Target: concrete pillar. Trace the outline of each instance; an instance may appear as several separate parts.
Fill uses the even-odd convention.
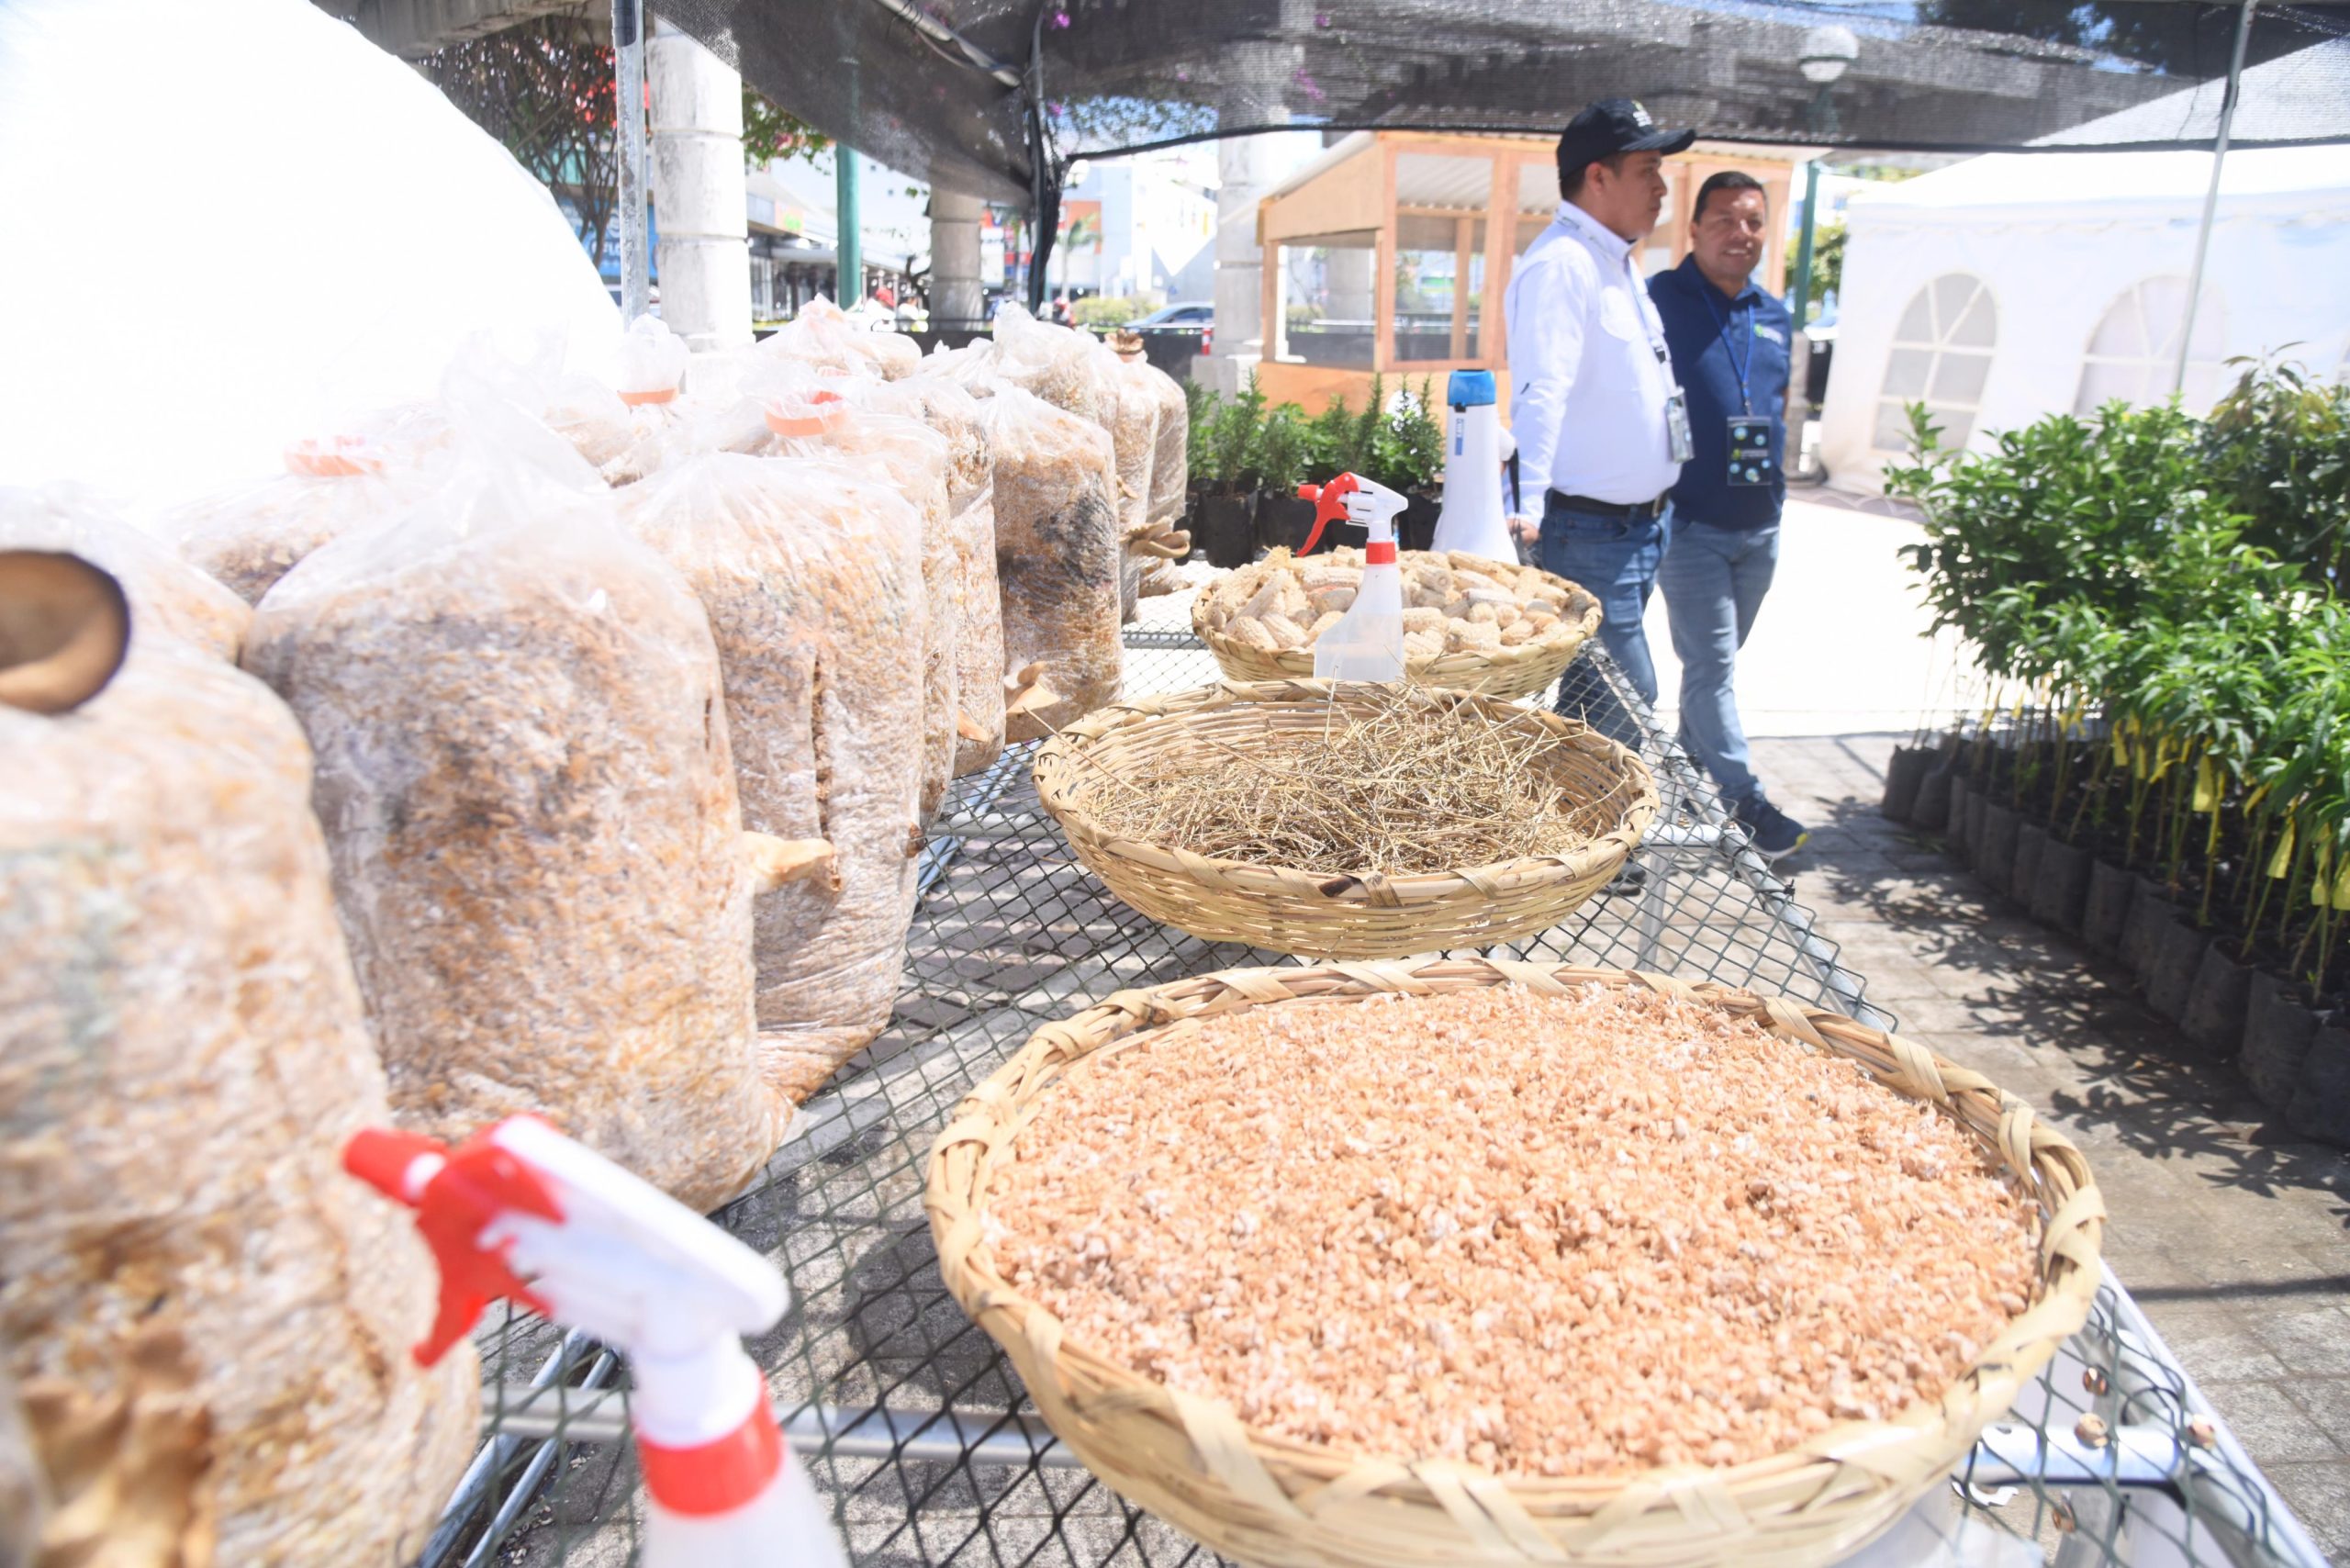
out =
[[[652,189],[658,235],[658,278],[662,319],[698,352],[744,345],[753,341],[740,76],[690,36],[662,23],[648,40],[646,67],[651,98]]]
[[[1218,143],[1217,224],[1214,249],[1214,330],[1212,353],[1196,359],[1192,376],[1212,389],[1227,395],[1238,393],[1265,352],[1261,295],[1263,255],[1256,237],[1259,198],[1269,181],[1270,138],[1245,135]]]
[[[981,223],[985,207],[981,198],[933,186],[931,196],[931,315],[934,327],[983,322],[985,307],[981,271]]]

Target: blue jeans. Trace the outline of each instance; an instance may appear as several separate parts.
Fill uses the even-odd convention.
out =
[[[1736,653],[1747,639],[1774,574],[1779,546],[1778,525],[1749,530],[1725,529],[1690,519],[1678,520],[1657,579],[1665,598],[1673,649],[1683,669],[1680,700],[1680,738],[1684,748],[1702,764],[1733,806],[1761,793],[1731,686]]]
[[[1567,508],[1554,493],[1549,498],[1540,530],[1541,569],[1578,584],[1599,599],[1603,615],[1599,640],[1629,684],[1651,707],[1657,700],[1657,678],[1642,622],[1672,525],[1672,514],[1634,521]],[[1625,745],[1639,750],[1639,730],[1605,686],[1581,659],[1569,666],[1555,705],[1561,714],[1581,719]]]

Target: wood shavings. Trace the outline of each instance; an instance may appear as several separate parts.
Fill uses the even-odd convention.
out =
[[[1056,1087],[990,1182],[988,1240],[1008,1279],[1060,1319],[1070,1339],[1187,1393],[1222,1401],[1266,1434],[1367,1455],[1467,1461],[1508,1475],[1606,1475],[1659,1464],[1732,1464],[1779,1453],[1845,1419],[1886,1419],[1941,1393],[2034,1293],[2034,1211],[1955,1123],[1872,1081],[1853,1065],[1724,1014],[1627,988],[1593,986],[1564,999],[1505,986],[1439,997],[1289,1003],[1186,1023],[1085,1058]]]

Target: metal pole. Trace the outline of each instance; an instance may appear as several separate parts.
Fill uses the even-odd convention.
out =
[[[862,274],[858,181],[858,154],[845,143],[836,141],[836,211],[837,215],[836,263],[836,302],[844,310],[854,307],[864,296]]]
[[[645,314],[650,304],[650,274],[645,187],[645,146],[643,0],[612,0],[616,122],[619,154],[617,221],[620,226],[622,316],[630,322]]]
[[[1814,157],[1807,162],[1802,216],[1793,286],[1791,291],[1790,383],[1787,392],[1786,423],[1791,452],[1785,457],[1785,471],[1791,478],[1814,479],[1805,459],[1805,437],[1811,411],[1807,397],[1809,344],[1806,330],[1809,302],[1810,274],[1814,252],[1820,159]]]
[[[1802,217],[1790,306],[1795,330],[1804,330],[1809,301],[1809,278],[1814,251],[1819,161],[1816,157],[1807,162]]]
[[[2174,377],[2174,396],[2182,393],[2221,184],[2221,173],[2238,98],[2244,59],[2257,0],[2244,0],[2218,121],[2210,178],[2199,230]]]

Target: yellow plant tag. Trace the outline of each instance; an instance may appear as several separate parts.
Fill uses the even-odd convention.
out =
[[[2127,767],[2131,760],[2130,750],[2124,737],[2123,727],[2117,723],[2110,732],[2111,756],[2115,767]]]
[[[2289,866],[2296,845],[2296,825],[2289,818],[2286,823],[2278,842],[2269,862],[2267,874],[2273,879],[2284,879],[2289,875]]]
[[[2216,812],[2219,808],[2221,784],[2218,770],[2210,757],[2206,756],[2199,758],[2191,810],[2199,812]]]
[[[2311,902],[2313,907],[2329,907],[2331,902],[2331,889],[2333,868],[2330,829],[2321,828],[2315,839],[2315,872],[2311,891]]]
[[[2350,911],[2350,856],[2344,856],[2333,879],[2330,891],[2329,907],[2338,911]]]

